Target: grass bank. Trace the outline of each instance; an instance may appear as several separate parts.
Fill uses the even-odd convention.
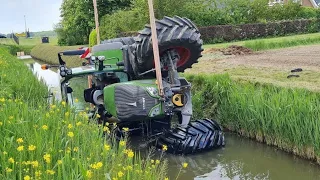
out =
[[[277,87],[271,85],[255,83],[251,83],[246,81],[232,81],[228,75],[186,75],[193,85],[193,96],[194,112],[196,117],[200,117],[217,118],[223,126],[246,137],[252,138],[265,143],[276,146],[284,150],[306,158],[314,160],[320,163],[320,138],[319,134],[320,130],[320,93],[316,93],[303,89],[293,89]]]
[[[30,46],[34,46],[39,44],[43,44],[42,43],[41,37],[33,37],[32,39],[28,38],[29,39],[21,37],[19,39],[19,45],[26,46],[24,45]],[[14,39],[8,38],[0,38],[0,44],[13,45],[18,45],[12,40]],[[56,36],[50,36],[49,39],[49,44],[53,45],[57,45],[58,39]]]
[[[113,179],[154,179],[161,180],[165,178],[166,164],[162,158],[157,161],[152,161],[147,158],[141,159],[138,153],[132,151],[125,140],[120,142],[119,147],[115,146],[110,139],[102,138],[103,133],[109,134],[113,129],[105,127],[100,127],[93,123],[88,123],[87,115],[83,112],[76,114],[69,107],[64,104],[47,105],[45,97],[47,90],[45,86],[38,81],[22,62],[9,54],[5,48],[0,48],[0,55],[0,99],[0,179],[105,179],[109,177]]]
[[[34,47],[31,52],[31,56],[36,59],[40,60],[49,64],[59,64],[57,55],[58,53],[59,52],[67,50],[75,50],[81,47],[82,46],[55,46],[46,44],[42,44]],[[63,56],[63,58],[66,62],[68,67],[74,67],[81,66],[83,59],[82,59],[78,56]]]
[[[251,49],[255,51],[259,51],[263,50],[274,49],[290,47],[304,45],[319,44],[320,42],[320,33],[310,33],[312,34],[295,35],[282,37],[258,39],[254,40],[240,41],[227,43],[211,44],[204,45],[204,48],[225,48],[231,45],[237,45],[246,47]]]

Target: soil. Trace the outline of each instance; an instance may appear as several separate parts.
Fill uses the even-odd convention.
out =
[[[254,52],[250,49],[242,46],[234,45],[232,45],[226,48],[220,48],[222,49],[215,48],[211,48],[205,49],[203,53],[206,54],[214,53],[220,51],[218,52],[222,52],[223,55],[244,55],[251,54]]]

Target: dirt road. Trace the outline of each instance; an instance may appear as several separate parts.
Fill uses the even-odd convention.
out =
[[[198,64],[193,65],[192,69],[185,71],[188,73],[208,73],[212,74],[219,73],[229,73],[232,78],[238,78],[246,80],[263,82],[276,84],[282,86],[296,87],[307,88],[311,90],[320,90],[320,45],[313,45],[311,46],[304,46],[282,49],[272,50],[243,55],[223,55],[220,51],[212,50],[205,50],[203,58],[200,59]],[[287,76],[292,74],[290,71],[296,68],[303,68],[302,72],[293,74],[295,74],[301,77],[287,78]]]

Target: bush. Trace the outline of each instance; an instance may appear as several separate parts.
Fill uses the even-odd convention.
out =
[[[92,47],[97,44],[97,34],[96,29],[93,29],[90,34],[89,37],[89,47]]]

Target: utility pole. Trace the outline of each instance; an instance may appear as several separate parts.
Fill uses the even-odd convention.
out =
[[[27,29],[26,20],[26,16],[24,14],[25,26],[25,32],[27,38]]]
[[[99,26],[98,13],[97,4],[97,0],[93,0],[94,9],[95,21],[96,26],[97,40],[97,44],[100,44],[100,39]]]
[[[153,4],[153,0],[148,0],[149,8],[150,21],[152,40],[153,48],[154,60],[155,64],[156,76],[158,86],[159,94],[162,98],[164,94],[163,89],[162,78],[160,62],[159,51],[157,34],[156,27],[154,11]]]

